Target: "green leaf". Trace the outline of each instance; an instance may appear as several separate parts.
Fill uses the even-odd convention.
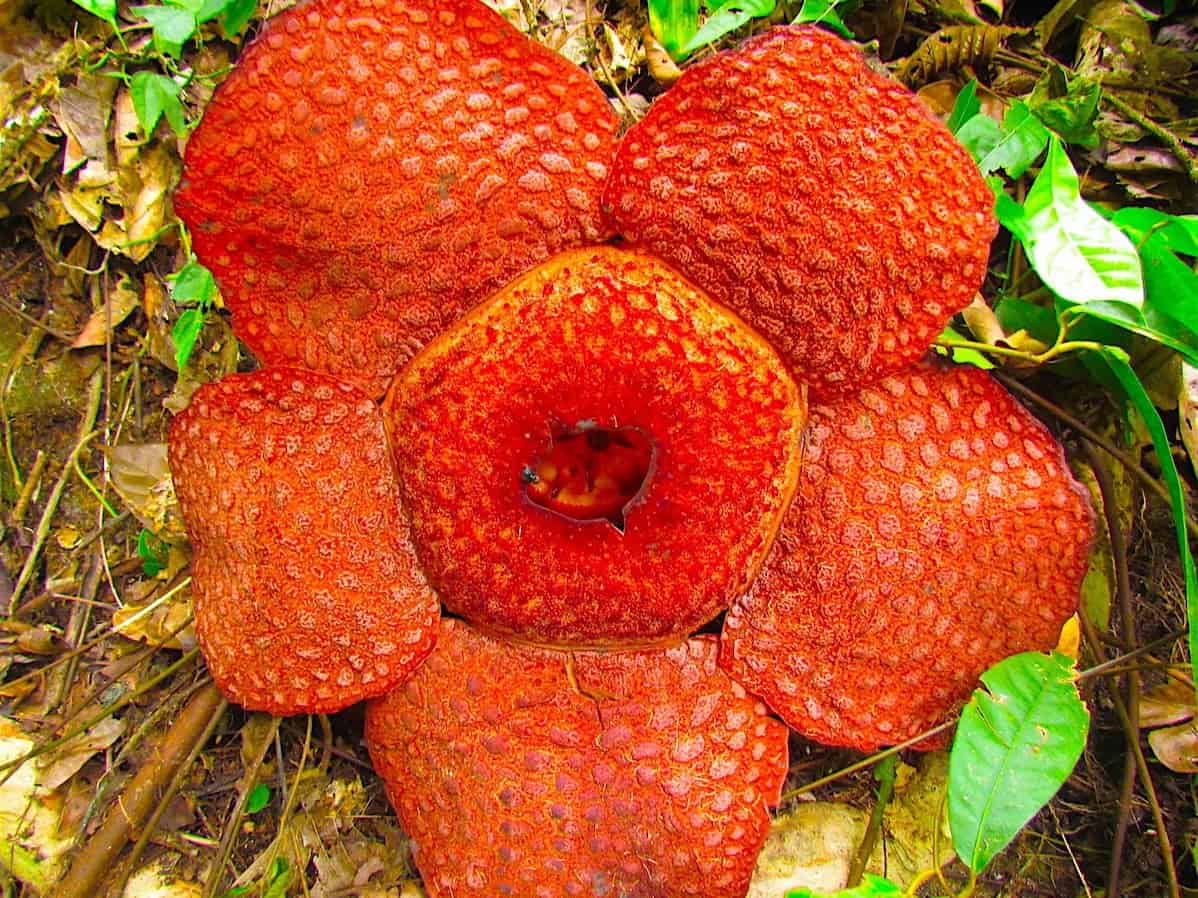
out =
[[[276,857],[269,867],[267,874],[268,885],[263,894],[263,898],[287,898],[288,890],[293,879],[291,867],[286,859],[282,857]]]
[[[983,176],[1003,169],[1013,178],[1019,178],[1041,154],[1048,141],[1049,133],[1023,102],[1014,101],[1006,113],[1001,127],[988,116],[979,113],[962,125],[956,136],[974,157]]]
[[[803,24],[808,23],[825,25],[846,39],[852,39],[856,36],[848,27],[836,10],[837,6],[846,5],[838,0],[804,0],[799,12],[792,24]]]
[[[1102,86],[1096,81],[1082,77],[1069,78],[1064,69],[1052,62],[1049,67],[1037,82],[1028,101],[1028,105],[1040,121],[1067,142],[1093,148],[1098,142],[1098,135],[1094,123],[1097,117]]]
[[[960,130],[961,126],[979,114],[981,110],[980,101],[977,95],[977,79],[971,79],[961,90],[957,97],[952,111],[947,121],[947,126],[951,132],[955,134]]]
[[[138,71],[131,76],[129,86],[132,101],[136,115],[144,133],[148,136],[152,135],[161,117],[165,114],[169,124],[176,134],[182,135],[186,129],[180,97],[180,87],[174,80],[164,74],[148,71]]]
[[[899,898],[905,893],[899,886],[887,879],[868,873],[863,876],[863,882],[855,887],[841,890],[834,893],[827,898]],[[800,888],[786,892],[786,898],[824,898],[826,893],[817,893],[807,888]]]
[[[248,794],[245,801],[244,810],[247,814],[256,814],[269,804],[271,797],[271,788],[264,784],[258,782]]]
[[[194,34],[198,26],[194,13],[186,9],[166,5],[161,6],[138,6],[132,8],[132,12],[142,16],[149,22],[152,28],[154,46],[159,52],[172,57],[179,57],[183,46]]]
[[[253,16],[257,9],[257,0],[230,0],[225,9],[219,18],[222,30],[227,38],[233,38],[242,31]]]
[[[173,302],[182,305],[196,304],[205,307],[212,303],[216,296],[216,287],[213,274],[193,257],[176,273],[170,277],[170,291]]]
[[[87,12],[107,22],[115,29],[116,27],[117,4],[116,0],[74,0],[75,4]]]
[[[137,552],[143,563],[143,570],[146,576],[154,577],[166,567],[169,556],[169,545],[150,530],[143,528],[139,533],[137,543]]]
[[[1003,223],[1023,242],[1030,263],[1046,286],[1064,299],[1081,304],[1100,302],[1123,304],[1137,310],[1144,302],[1144,289],[1139,256],[1129,240],[1120,230],[1097,213],[1081,198],[1077,176],[1058,138],[1050,138],[1048,156],[1025,201],[1022,218],[1010,216]]]
[[[947,804],[954,849],[973,872],[979,872],[1008,844],[1033,815],[1051,799],[1071,773],[1085,745],[1090,716],[1077,691],[1072,668],[1065,656],[1029,652],[1004,659],[981,676],[985,688],[977,689],[962,713],[950,754]]]
[[[728,0],[718,7],[684,46],[681,51],[683,56],[688,56],[696,50],[713,42],[748,23],[751,19],[767,16],[773,13],[777,0]]]
[[[996,367],[983,354],[973,348],[959,348],[939,346],[934,346],[934,349],[942,354],[946,354],[955,362],[962,364],[968,364],[986,370]],[[946,326],[939,339],[944,340],[966,340],[967,338],[950,326]]]
[[[204,321],[204,312],[198,307],[191,307],[186,309],[177,320],[172,330],[172,338],[175,348],[175,358],[178,371],[183,370],[193,350],[195,344],[202,330]]]
[[[1159,237],[1171,251],[1190,256],[1198,256],[1198,216],[1182,216],[1170,215],[1151,208],[1130,206],[1119,209],[1111,217],[1111,221],[1119,227],[1138,245],[1153,237]]]
[[[698,0],[648,0],[650,26],[654,34],[673,59],[680,62],[687,54],[682,50],[695,35],[698,29]]]
[[[1168,434],[1154,404],[1130,364],[1126,353],[1116,348],[1106,347],[1099,353],[1090,354],[1089,358],[1100,361],[1117,380],[1129,401],[1144,423],[1151,438],[1165,484],[1170,496],[1174,525],[1182,564],[1186,598],[1189,649],[1191,658],[1198,658],[1198,575],[1188,537],[1185,515],[1185,498]]]

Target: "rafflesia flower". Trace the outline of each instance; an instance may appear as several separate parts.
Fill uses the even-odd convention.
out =
[[[787,770],[787,724],[812,739],[866,749],[907,739],[950,716],[988,665],[1014,651],[1048,648],[1075,605],[1091,534],[1091,512],[1049,433],[982,371],[920,360],[933,337],[980,286],[994,229],[989,192],[965,153],[909,92],[868,69],[854,47],[813,28],[778,28],[692,67],[621,139],[607,98],[583,72],[524,37],[476,0],[311,0],[269,21],[216,96],[189,146],[177,206],[262,369],[203,387],[171,428],[171,465],[194,547],[197,633],[216,682],[234,702],[275,713],[328,712],[368,698],[367,741],[432,895],[742,896]],[[726,612],[723,637],[690,635]]]

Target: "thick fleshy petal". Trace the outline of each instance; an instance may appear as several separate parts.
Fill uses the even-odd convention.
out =
[[[954,312],[968,304],[984,278],[989,246],[996,230],[992,195],[966,151],[905,87],[870,70],[856,47],[813,27],[780,27],[691,68],[622,139],[603,204],[619,232],[665,258],[759,329],[784,355],[796,376],[821,397],[847,393],[916,361]]]
[[[331,712],[394,688],[432,650],[439,614],[439,603],[416,564],[377,406],[354,387],[305,370],[275,369],[231,377],[202,387],[172,425],[169,442],[172,476],[194,548],[193,581],[197,634],[215,682],[231,700],[247,708],[279,714]]]
[[[800,486],[774,550],[750,593],[728,613],[720,664],[801,733],[817,741],[868,750],[903,741],[945,720],[970,694],[983,670],[1009,654],[1053,648],[1063,623],[1076,608],[1093,534],[1093,517],[1086,492],[1072,479],[1061,449],[1047,429],[984,371],[927,364],[888,379],[847,399],[813,407]]]
[[[798,478],[806,400],[773,350],[751,328],[651,255],[610,248],[565,252],[513,282],[431,343],[398,377],[383,410],[421,562],[448,609],[491,631],[547,645],[629,645],[680,639],[717,615],[751,583],[773,540]],[[609,445],[624,437],[647,448],[624,504],[604,505],[603,483],[636,466],[636,444],[619,456]]]
[[[546,898],[606,895],[634,898],[742,898],[769,825],[768,807],[777,803],[787,770],[787,730],[716,667],[716,640],[702,636],[667,650],[626,653],[562,653],[495,642],[459,622],[446,620],[435,653],[403,688],[368,706],[366,734],[371,756],[413,845],[417,865],[432,898],[456,895]]]
[[[496,287],[557,251],[602,238],[598,197],[612,157],[616,118],[602,93],[586,73],[517,32],[501,17],[475,0],[309,0],[270,20],[220,89],[188,144],[184,183],[174,202],[191,229],[196,253],[215,275],[234,317],[235,332],[269,365],[297,365],[332,373],[380,396],[388,379],[419,347]]]

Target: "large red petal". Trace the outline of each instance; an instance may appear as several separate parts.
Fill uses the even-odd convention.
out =
[[[760,330],[787,358],[797,379],[810,383],[818,396],[842,395],[916,361],[954,312],[968,303],[983,280],[990,243],[996,231],[992,195],[966,151],[905,87],[870,70],[856,47],[813,27],[778,28],[690,69],[623,138],[603,202],[618,231],[667,259]]]
[[[589,75],[521,34],[477,0],[309,0],[270,20],[218,92],[187,148],[185,179],[175,201],[201,260],[213,270],[234,316],[235,331],[267,364],[298,365],[333,373],[380,396],[388,379],[422,344],[495,288],[558,250],[602,239],[598,198],[612,156],[616,117]]]
[[[282,714],[331,712],[394,688],[431,651],[439,615],[439,603],[416,565],[377,406],[356,388],[305,370],[273,369],[253,374],[233,376],[201,388],[170,428],[170,461],[175,487],[194,548],[193,589],[198,637],[214,679],[229,699],[250,709]]]
[[[413,844],[417,863],[432,898],[457,895],[539,898],[608,895],[632,898],[739,898],[744,895],[787,771],[787,730],[716,667],[715,639],[697,638],[665,651],[567,654],[496,642],[455,621],[445,621],[434,655],[403,688],[368,706],[366,734],[372,758]]]
[[[1092,513],[1085,491],[1072,479],[1061,449],[1047,429],[982,370],[923,365],[838,402],[813,406],[799,490],[771,555],[749,595],[726,616],[720,664],[801,733],[818,741],[868,750],[903,741],[939,723],[968,698],[982,670],[1010,654],[1053,648],[1063,623],[1076,608],[1093,533]]]
[[[385,418],[421,562],[448,609],[489,630],[548,645],[626,645],[682,638],[723,611],[752,581],[769,550],[798,478],[806,399],[769,345],[743,322],[651,255],[606,247],[564,252],[514,281],[433,342],[399,375],[385,405]],[[562,426],[638,427],[656,447],[656,461],[638,500],[628,507],[622,530],[604,520],[575,520],[530,502],[524,478]]]

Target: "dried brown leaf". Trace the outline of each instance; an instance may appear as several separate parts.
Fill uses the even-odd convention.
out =
[[[115,330],[141,303],[141,295],[131,280],[123,277],[109,291],[108,298],[104,305],[93,313],[71,345],[71,349],[76,349],[105,345],[110,332]]]
[[[1193,721],[1175,726],[1153,730],[1148,737],[1149,743],[1159,761],[1173,771],[1186,774],[1198,773],[1198,728]]]
[[[1180,723],[1194,717],[1196,713],[1194,689],[1190,684],[1171,679],[1164,683],[1152,687],[1142,692],[1139,701],[1139,720],[1141,728],[1145,729]]]

